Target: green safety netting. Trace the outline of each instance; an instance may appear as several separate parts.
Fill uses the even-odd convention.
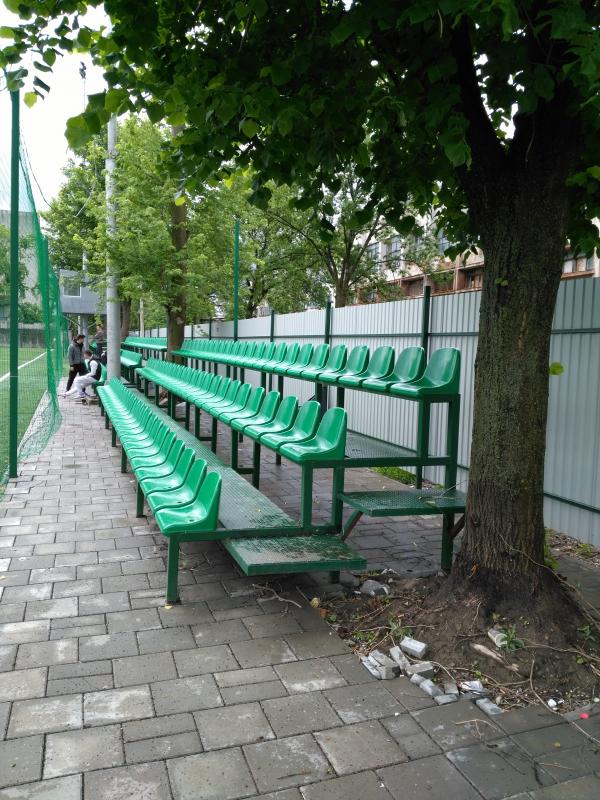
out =
[[[19,164],[19,203],[18,226],[19,244],[18,319],[11,319],[10,302],[11,175],[10,124],[10,96],[6,90],[0,93],[0,107],[3,131],[0,137],[0,491],[8,476],[10,415],[9,410],[10,377],[9,368],[9,346],[11,325],[18,325],[18,379],[17,434],[19,459],[42,449],[55,431],[61,420],[57,398],[57,383],[61,376],[66,338],[66,321],[61,311],[59,280],[49,261],[46,241],[42,232],[30,182],[26,151],[21,141]]]

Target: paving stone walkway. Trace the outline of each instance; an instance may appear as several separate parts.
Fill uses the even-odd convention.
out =
[[[468,701],[440,707],[404,678],[378,683],[306,602],[295,586],[311,587],[311,577],[295,578],[288,586],[300,607],[258,597],[254,579],[242,577],[218,543],[189,544],[181,580],[182,606],[164,607],[165,545],[152,520],[136,519],[133,478],[119,473],[119,452],[112,448],[97,409],[63,401],[64,424],[41,455],[28,460],[0,503],[0,800],[237,800],[482,800],[596,800],[600,794],[600,748],[549,710],[527,709],[489,719]],[[353,537],[373,563],[419,573],[426,558],[435,569],[440,536],[432,521],[416,518],[397,524],[365,521]],[[274,467],[266,457],[264,489],[294,512],[299,483],[293,466]],[[319,474],[317,514],[326,512],[327,480]],[[600,713],[579,724],[588,734],[600,738]],[[363,480],[383,480],[364,473]]]

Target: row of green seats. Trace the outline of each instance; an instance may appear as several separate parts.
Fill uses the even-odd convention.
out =
[[[331,408],[321,418],[321,406],[315,401],[309,401],[299,407],[297,397],[289,396],[282,400],[278,391],[266,393],[263,387],[254,387],[239,380],[193,369],[182,365],[151,359],[144,368],[138,369],[138,375],[165,388],[174,395],[191,404],[245,436],[264,445],[297,463],[344,457],[347,427],[347,414],[343,408]]]
[[[120,350],[120,362],[122,366],[130,368],[135,367],[141,366],[142,361],[142,357],[140,353],[136,353],[132,351],[124,350]]]
[[[127,346],[139,349],[144,349],[158,351],[166,351],[167,347],[167,337],[162,337],[134,336],[128,335],[122,343]]]
[[[155,415],[150,407],[125,388],[119,380],[113,378],[108,384],[100,388],[99,392],[104,409],[114,428],[140,487],[155,517],[161,531],[166,536],[186,532],[213,531],[217,528],[221,481],[218,473],[207,473],[205,461],[196,458],[195,452],[184,444],[174,431]]]
[[[420,347],[408,347],[401,351],[395,360],[394,348],[387,346],[377,347],[371,356],[366,345],[355,346],[348,354],[345,344],[331,347],[326,343],[317,346],[280,343],[235,342],[230,340],[188,340],[180,350],[172,352],[176,355],[207,361],[335,386],[418,398],[424,396],[457,394],[459,387],[460,365],[460,352],[455,348],[441,348],[433,353],[426,367],[424,350]]]

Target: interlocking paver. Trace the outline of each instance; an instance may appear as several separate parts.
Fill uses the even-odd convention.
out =
[[[173,654],[179,676],[184,677],[237,669],[237,662],[228,646],[223,645],[178,651]]]
[[[44,768],[44,774],[45,778],[112,767],[123,764],[124,758],[119,725],[114,725],[109,726],[50,734],[46,738],[46,746]]]
[[[410,715],[406,714],[381,719],[380,722],[400,746],[403,751],[412,760],[434,755],[441,752],[440,747],[430,738]]]
[[[0,800],[80,800],[81,796],[82,775],[71,775],[66,777],[40,781],[35,783],[30,783],[19,786],[15,786],[0,792]]]
[[[247,685],[239,685],[221,689],[221,693],[223,700],[226,705],[233,705],[287,696],[287,691],[283,685],[278,679],[273,681],[254,683]]]
[[[385,768],[377,771],[385,786],[395,800],[423,800],[424,796],[428,800],[481,800],[480,796],[460,774],[450,762],[442,756],[434,756],[415,761]]]
[[[447,757],[462,774],[489,800],[494,800],[537,788],[541,785],[551,784],[553,780],[548,773],[545,766],[536,765],[530,757],[508,739],[500,739],[486,745],[476,745],[447,752]],[[564,775],[565,779],[575,776]]]
[[[109,769],[87,773],[85,777],[85,797],[95,800],[149,800],[172,800],[165,767],[162,763],[153,763]]]
[[[142,631],[137,634],[140,654],[145,654],[166,651],[189,649],[197,647],[195,641],[189,627],[174,628]]]
[[[258,703],[247,703],[227,707],[195,712],[194,715],[203,745],[205,750],[211,750],[273,739],[275,735],[263,711]]]
[[[341,720],[331,707],[323,695],[318,692],[310,692],[279,699],[265,700],[262,705],[272,727],[278,737],[282,737],[328,729],[342,724]]]
[[[31,600],[43,600],[51,598],[53,583],[39,583],[39,584],[20,586],[7,586],[4,590],[2,597],[3,602],[27,602]]]
[[[168,735],[125,743],[125,756],[127,764],[139,763],[164,759],[171,759],[176,757],[198,753],[203,750],[198,735],[195,731]]]
[[[213,617],[205,602],[196,602],[183,605],[174,605],[167,607],[158,608],[158,612],[161,622],[164,627],[175,627],[189,625],[193,625],[205,622],[213,622]],[[204,645],[199,642],[199,647]],[[162,604],[164,607],[164,599]],[[210,642],[205,643],[210,645]]]
[[[503,734],[502,730],[495,724],[497,717],[492,719],[488,717],[470,702],[463,701],[414,712],[414,718],[436,743],[444,750],[450,750],[485,741],[501,738]]]
[[[0,742],[0,789],[7,787],[39,780],[41,776],[43,747],[43,737],[39,735]]]
[[[346,682],[330,660],[322,658],[284,664],[275,666],[276,671],[288,691],[292,693],[309,692],[345,686]]]
[[[154,712],[150,691],[147,686],[137,686],[112,690],[88,693],[84,695],[84,720],[86,726],[101,725],[135,719],[140,719],[153,716]]]
[[[50,624],[48,620],[39,620],[35,621],[30,621],[0,624],[0,641],[4,644],[9,644],[13,643],[17,644],[31,642],[43,641],[47,640],[49,636]]]
[[[402,762],[407,760],[407,756],[389,734],[377,720],[344,726],[316,733],[315,737],[337,773],[341,775],[359,771],[373,769],[394,763]]]
[[[163,715],[216,707],[223,703],[214,679],[211,675],[203,675],[158,682],[151,684],[152,695],[157,715]]]
[[[303,789],[304,800],[391,800],[391,796],[374,772],[369,771],[349,776],[341,777],[308,786]]]
[[[170,735],[188,732],[196,730],[194,719],[191,713],[181,713],[176,715],[156,717],[138,721],[127,722],[122,725],[124,742],[139,741],[145,739],[155,738],[162,735]]]
[[[125,611],[115,612],[106,614],[109,633],[119,633],[129,631],[139,631],[160,628],[161,624],[156,609],[145,609],[147,610]]]
[[[245,669],[236,669],[231,671],[221,672],[216,672],[214,676],[219,687],[230,687],[249,684],[272,681],[277,679],[277,674],[272,666],[268,666]]]
[[[235,656],[242,667],[244,668],[264,666],[287,662],[296,660],[296,657],[284,639],[280,637],[270,637],[258,640],[254,640],[233,642],[231,646]]]
[[[244,746],[243,750],[259,790],[265,792],[311,783],[328,777],[331,768],[327,760],[311,735],[304,735]]]
[[[78,655],[78,643],[76,638],[62,638],[52,641],[27,643],[19,645],[17,657],[15,665],[16,669],[24,669],[33,665],[40,666],[46,666],[58,664],[76,662]]]
[[[104,614],[110,612],[129,610],[129,600],[127,591],[119,592],[112,592],[100,593],[100,587],[98,587],[98,593],[93,593],[85,597],[81,597],[79,603],[79,607],[81,615],[88,614]]]
[[[0,673],[0,702],[7,701],[21,700],[32,698],[43,697],[45,688],[46,676],[47,668],[32,668]]]
[[[84,637],[79,640],[79,657],[82,661],[129,656],[138,654],[137,641],[134,632],[125,632],[121,633],[117,633]]]
[[[387,685],[395,681],[387,681],[370,684],[344,687],[326,691],[325,695],[343,721],[349,724],[371,719],[390,716],[396,713],[401,713],[404,709],[400,704],[387,690]]]
[[[5,623],[20,622],[24,619],[25,611],[25,603],[15,603],[11,604],[3,603],[0,606],[0,623]]]
[[[202,625],[193,625],[192,632],[199,647],[237,642],[251,639],[250,633],[240,620],[232,620],[215,623],[210,623]]]
[[[168,760],[167,765],[175,800],[235,800],[255,794],[255,785],[242,754],[238,747],[227,750],[194,755]]]
[[[17,645],[0,645],[0,672],[11,670],[15,662],[17,651]]]
[[[171,653],[166,652],[154,654],[115,659],[113,663],[115,686],[124,686],[148,683],[177,677],[177,670]]]
[[[527,796],[532,800],[594,800],[600,795],[600,775],[592,776],[590,775],[563,783],[545,788],[535,790]]]
[[[265,614],[261,616],[254,616],[243,618],[243,622],[253,638],[269,637],[270,636],[301,632],[301,627],[291,614],[284,615],[280,614]]]
[[[17,701],[13,703],[7,737],[12,738],[79,728],[82,727],[82,696],[76,694],[67,697],[43,698],[21,701]]]
[[[308,659],[348,653],[348,647],[333,631],[313,631],[309,632],[287,635],[285,637],[298,659]]]
[[[60,582],[53,584],[53,598],[78,597],[83,598],[84,596],[96,594],[101,591],[101,584],[99,579],[88,579],[84,580],[80,580]],[[81,610],[81,600],[80,598],[79,613],[88,613]]]

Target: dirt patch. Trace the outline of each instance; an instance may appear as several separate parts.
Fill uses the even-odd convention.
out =
[[[314,601],[320,613],[359,654],[366,655],[376,648],[387,653],[407,635],[429,644],[426,659],[436,664],[436,682],[479,679],[490,692],[491,698],[505,709],[523,705],[556,702],[556,711],[566,712],[593,702],[600,691],[600,628],[595,620],[576,608],[570,590],[566,588],[564,596],[545,600],[537,604],[535,614],[525,609],[516,616],[511,609],[486,612],[476,591],[457,595],[448,591],[448,579],[440,576],[419,579],[385,575],[377,578],[389,588],[388,596],[370,597],[350,589],[342,596]],[[499,648],[487,635],[490,628],[501,629],[506,635],[505,645]]]

